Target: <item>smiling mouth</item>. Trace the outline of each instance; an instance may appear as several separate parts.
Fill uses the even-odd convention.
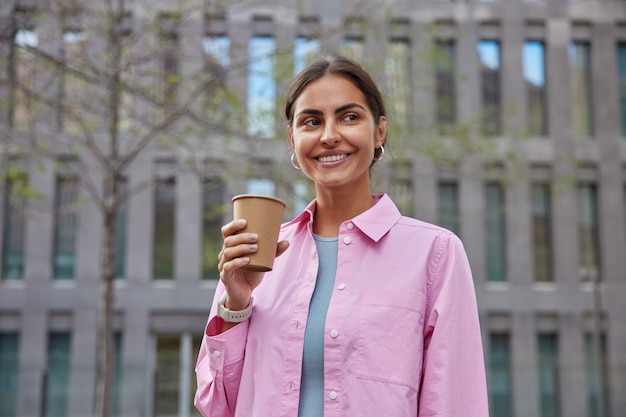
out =
[[[342,154],[338,155],[322,156],[316,159],[321,162],[323,163],[330,162],[334,162],[342,160],[348,157],[350,155],[348,154]]]

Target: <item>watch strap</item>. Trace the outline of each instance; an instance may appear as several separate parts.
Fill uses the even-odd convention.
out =
[[[251,316],[252,312],[253,302],[252,296],[250,302],[245,309],[237,311],[226,308],[224,304],[227,296],[227,292],[224,292],[219,300],[217,314],[220,317],[226,322],[237,323],[242,322],[246,320]]]

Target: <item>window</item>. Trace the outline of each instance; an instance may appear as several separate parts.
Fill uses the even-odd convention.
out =
[[[175,13],[165,13],[160,16],[160,35],[162,58],[161,66],[162,76],[162,89],[163,99],[166,104],[171,105],[175,104],[180,80],[179,68],[180,58],[179,21],[179,16]]]
[[[304,68],[315,60],[320,50],[320,41],[317,39],[303,37],[299,37],[295,39],[294,50],[294,74],[300,73]]]
[[[123,339],[121,331],[115,332],[113,341],[114,345],[114,367],[113,384],[112,407],[112,415],[115,417],[121,417],[121,408],[122,384],[123,378],[122,371],[123,373],[122,348]]]
[[[229,37],[225,35],[206,35],[203,39],[203,47],[205,59],[204,68],[209,78],[207,82],[209,83],[206,90],[205,103],[207,118],[215,122],[222,121],[228,116],[229,96],[226,83],[228,67],[230,66],[230,48],[231,42]]]
[[[543,136],[547,135],[547,101],[545,79],[546,81],[545,56],[545,47],[543,42],[539,41],[526,41],[523,46],[523,55],[524,77],[526,92],[527,124],[528,134],[536,136]]]
[[[512,414],[511,410],[512,396],[510,361],[510,348],[509,335],[506,333],[491,333],[489,336],[489,370],[490,376],[489,391],[490,417],[510,417]]]
[[[554,281],[553,270],[552,235],[552,221],[551,190],[550,185],[542,183],[537,183],[532,185],[532,227],[533,239],[532,243],[534,274],[535,281],[542,282],[549,282]]]
[[[180,410],[187,410],[181,415],[201,416],[193,404],[193,399],[196,389],[196,382],[194,369],[202,338],[202,334],[160,334],[156,335],[156,371],[154,401],[154,417],[167,417],[178,416]]]
[[[595,183],[581,183],[578,187],[578,221],[579,243],[579,268],[582,281],[590,281],[601,280],[600,261],[599,233],[598,222],[597,191]]]
[[[626,42],[619,42],[617,46],[618,75],[620,108],[621,128],[622,136],[626,136]]]
[[[559,390],[558,341],[556,333],[544,333],[538,335],[537,339],[538,347],[538,360],[540,415],[542,417],[560,417],[559,406]]]
[[[460,223],[459,200],[459,193],[457,181],[439,181],[438,186],[438,224],[454,233],[458,236],[460,235]]]
[[[221,249],[223,238],[221,232],[221,228],[223,224],[223,217],[226,207],[226,202],[224,198],[225,188],[225,184],[221,178],[207,178],[203,183],[203,220],[202,218],[203,229],[202,279],[219,279],[219,273],[217,268],[218,260],[218,254]]]
[[[247,194],[258,194],[270,196],[275,196],[275,185],[273,181],[269,179],[265,178],[258,178],[254,179],[247,179]]]
[[[481,70],[481,89],[483,112],[483,124],[482,122],[483,133],[487,135],[496,135],[500,134],[502,129],[501,112],[501,79],[500,46],[499,41],[493,40],[483,40],[478,43],[478,52]]]
[[[435,81],[436,87],[436,121],[440,126],[453,125],[456,123],[456,88],[455,83],[456,61],[456,46],[454,40],[438,40],[435,45],[435,73],[436,77]]]
[[[85,97],[88,88],[87,84],[81,77],[74,75],[72,69],[80,70],[85,56],[86,46],[86,37],[82,31],[72,30],[63,32],[63,53],[65,63],[71,70],[67,70],[62,74],[63,96],[64,105],[63,112],[60,123],[71,133],[80,133],[84,121],[84,109],[86,104]]]
[[[273,37],[265,36],[256,36],[249,39],[248,52],[249,56],[248,77],[248,98],[247,102],[248,112],[248,134],[255,135],[265,138],[272,138],[275,134],[276,87],[275,72],[275,62],[276,42]]]
[[[71,280],[75,278],[76,249],[76,238],[78,227],[78,211],[77,202],[79,189],[77,177],[74,174],[64,173],[57,174],[55,201],[54,243],[53,264],[53,277],[57,280]]]
[[[11,169],[7,170],[4,192],[4,217],[2,225],[2,280],[19,280],[23,278],[25,255],[25,211],[27,203],[25,192],[28,186],[28,179],[25,173],[19,170],[15,171]]]
[[[486,253],[487,281],[492,282],[502,282],[506,281],[506,235],[505,212],[505,199],[503,186],[498,182],[487,182],[485,189],[486,205]]]
[[[174,254],[175,232],[176,181],[174,177],[168,177],[159,179],[155,187],[155,205],[154,228],[153,279],[172,279],[174,274]]]
[[[70,377],[71,345],[71,335],[67,332],[54,332],[49,334],[47,352],[47,370],[45,375],[44,402],[44,417],[62,417],[68,415],[69,381]]]
[[[114,233],[115,257],[115,278],[121,280],[125,278],[126,262],[126,239],[127,233],[128,205],[126,199],[118,207]],[[128,188],[128,182],[127,178],[123,177],[118,180],[118,196],[125,199]]]
[[[413,188],[412,163],[408,160],[398,159],[393,162],[392,194],[397,206],[401,213],[408,216],[412,216],[414,209],[413,201],[414,197]]]
[[[20,29],[15,33],[13,47],[13,53],[9,68],[9,76],[13,81],[13,89],[11,92],[11,104],[9,108],[9,119],[12,126],[19,127],[30,127],[34,121],[33,108],[31,96],[32,90],[34,87],[37,64],[36,54],[32,52],[31,48],[37,48],[39,44],[39,38],[37,33],[31,29]]]
[[[410,47],[408,39],[401,38],[399,39],[393,39],[388,46],[387,54],[385,62],[385,71],[388,84],[387,102],[389,103],[389,112],[398,121],[399,127],[407,126],[409,122],[409,113],[410,95],[412,90],[410,76],[411,72],[410,67]]]
[[[19,335],[15,332],[4,332],[0,334],[0,417],[12,417],[16,415],[18,376],[19,352]]]
[[[591,45],[587,42],[582,42],[576,41],[569,44],[569,56],[571,76],[570,84],[571,90],[571,102],[573,129],[574,134],[583,137],[588,137],[594,134],[592,103],[591,67],[590,54]]]
[[[587,382],[588,412],[589,417],[603,417],[607,416],[609,402],[606,366],[603,358],[606,358],[606,336],[603,331],[602,333],[585,333],[584,340],[586,357],[587,375]]]

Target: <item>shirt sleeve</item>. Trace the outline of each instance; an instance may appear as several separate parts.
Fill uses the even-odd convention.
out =
[[[216,306],[215,301],[205,329],[195,369],[198,387],[193,402],[204,417],[234,417],[235,410],[242,374],[249,323],[247,320],[222,333],[217,334],[216,329],[222,325],[223,320],[216,316]],[[217,293],[215,299],[219,299]]]
[[[450,417],[455,416],[476,417],[488,417],[488,402],[482,343],[474,285],[468,260],[461,241],[453,234],[440,236],[429,270],[427,310],[425,318],[423,379],[419,402],[419,417]]]

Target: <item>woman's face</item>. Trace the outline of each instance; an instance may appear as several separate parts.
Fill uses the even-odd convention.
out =
[[[294,102],[293,121],[288,133],[291,145],[295,152],[303,172],[316,183],[316,187],[337,187],[361,184],[369,187],[369,169],[374,157],[374,150],[383,144],[386,134],[386,120],[383,116],[377,121],[368,107],[363,93],[348,79],[335,75],[326,75],[308,85]]]

